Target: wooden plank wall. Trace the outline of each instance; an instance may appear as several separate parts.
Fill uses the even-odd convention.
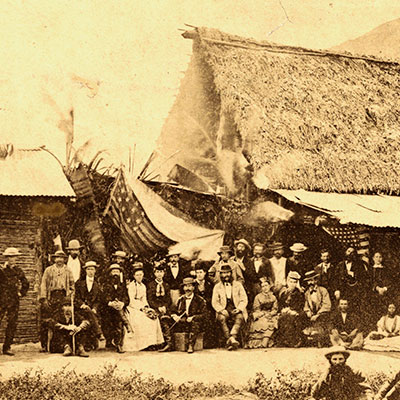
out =
[[[40,218],[30,214],[30,208],[29,199],[18,199],[18,206],[13,209],[8,202],[5,204],[0,196],[0,263],[3,264],[5,259],[2,255],[6,247],[17,247],[23,255],[18,258],[18,264],[23,270],[29,282],[30,286],[27,296],[21,300],[17,329],[14,343],[38,342],[38,289],[42,271],[41,260],[41,233],[40,229],[41,225]],[[4,339],[4,333],[6,322],[6,318],[4,318],[0,326],[0,342],[2,343]]]

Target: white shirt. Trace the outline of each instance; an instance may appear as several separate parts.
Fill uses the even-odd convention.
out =
[[[172,265],[170,266],[171,272],[174,278],[175,279],[176,279],[179,273],[179,266],[177,263],[176,265]]]
[[[192,294],[188,299],[185,295],[186,309],[186,315],[189,316],[189,308],[192,300],[194,296],[194,294]]]
[[[231,283],[227,282],[225,282],[224,285],[226,295],[227,299],[231,299],[232,297],[232,287]]]
[[[331,265],[330,263],[322,263],[322,272],[326,274]]]
[[[80,278],[81,270],[81,264],[78,256],[74,260],[71,256],[69,256],[67,264],[67,267],[71,270],[75,283]]]
[[[274,284],[277,285],[283,285],[283,287],[286,283],[285,271],[286,267],[286,260],[288,260],[284,257],[279,258],[273,257],[270,260],[270,261],[275,279]]]
[[[353,277],[354,277],[354,273],[355,272],[351,271],[352,263],[350,262],[345,262],[346,267],[348,275],[352,276]]]
[[[346,322],[347,314],[348,313],[345,313],[341,312],[341,314],[343,322],[344,324]]]
[[[86,283],[88,291],[89,292],[91,292],[93,286],[94,280],[94,278],[92,278],[86,277]]]
[[[260,257],[259,259],[255,259],[254,262],[255,270],[258,275],[258,273],[262,263],[262,259]]]

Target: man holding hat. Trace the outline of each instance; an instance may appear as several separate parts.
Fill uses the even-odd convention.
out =
[[[80,244],[78,240],[74,239],[69,241],[68,246],[66,249],[68,253],[67,267],[71,270],[74,280],[74,282],[77,282],[82,276],[81,262],[79,258],[82,246]]]
[[[22,269],[16,265],[17,259],[21,254],[17,248],[7,248],[2,255],[7,259],[4,265],[0,267],[0,324],[6,313],[7,315],[7,327],[5,333],[5,339],[2,350],[3,354],[11,356],[14,355],[10,350],[14,337],[17,325],[20,298],[26,295],[29,288],[29,284]]]
[[[329,367],[312,389],[311,394],[311,400],[315,399],[334,400],[373,400],[373,395],[371,389],[364,376],[360,371],[355,371],[345,363],[351,354],[345,348],[338,346],[329,348],[325,355],[329,362]]]
[[[247,295],[242,284],[238,281],[233,280],[232,274],[232,270],[229,264],[225,263],[220,266],[220,273],[221,281],[214,286],[212,298],[212,306],[216,312],[216,317],[222,329],[228,350],[236,350],[239,346],[239,341],[237,340],[241,326],[247,319],[248,314],[246,309],[248,302]],[[233,326],[230,330],[228,325]]]
[[[75,285],[75,309],[80,310],[90,323],[90,328],[87,337],[87,342],[84,347],[88,348],[97,349],[98,345],[98,339],[102,339],[102,332],[99,323],[99,313],[101,301],[101,290],[99,285],[95,278],[96,269],[100,266],[94,261],[87,261],[83,267],[85,271],[86,278],[78,281]]]
[[[318,274],[313,270],[306,272],[304,279],[305,284],[307,285],[307,289],[305,293],[305,305],[304,310],[308,319],[308,326],[304,332],[311,343],[317,343],[318,347],[322,347],[327,342],[328,334],[328,330],[329,314],[331,310],[331,302],[327,289],[317,284]]]
[[[121,280],[122,267],[118,264],[112,264],[108,269],[109,279],[104,285],[103,289],[104,317],[102,325],[104,334],[106,338],[106,348],[111,348],[115,347],[118,353],[124,353],[123,347],[124,331],[124,327],[125,325],[130,332],[129,323],[126,319],[123,311],[129,303],[129,299],[126,285]]]
[[[67,267],[65,263],[67,256],[62,250],[58,250],[51,256],[55,263],[46,268],[43,274],[39,291],[39,299],[41,306],[41,321],[40,340],[44,351],[47,347],[47,335],[49,318],[51,318],[54,313],[58,311],[65,297],[70,297],[73,292],[74,294],[74,279],[71,270]]]
[[[237,280],[244,283],[244,277],[243,272],[241,268],[237,262],[232,258],[233,254],[232,250],[229,246],[225,245],[220,247],[219,251],[217,252],[219,259],[211,267],[208,272],[208,274],[212,280],[214,284],[220,282],[220,270],[221,266],[225,264],[229,264],[231,268],[232,272],[232,276],[233,280]]]
[[[198,334],[202,332],[204,319],[206,316],[206,303],[204,299],[195,293],[195,280],[191,277],[185,277],[183,280],[181,285],[184,293],[179,299],[175,311],[171,315],[174,322],[173,332],[184,332],[188,333],[188,346],[187,353],[194,353],[194,347]]]

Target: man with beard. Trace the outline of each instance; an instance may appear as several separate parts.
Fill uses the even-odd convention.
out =
[[[370,387],[362,373],[354,370],[345,363],[350,355],[350,354],[345,348],[337,346],[331,348],[326,352],[325,356],[328,360],[330,365],[327,371],[322,375],[320,379],[313,388],[311,394],[311,399],[338,400],[373,400],[373,395]]]
[[[195,280],[189,276],[183,279],[182,285],[184,294],[179,298],[176,309],[176,312],[171,314],[171,317],[175,323],[169,328],[176,332],[184,332],[188,333],[188,344],[187,353],[194,353],[194,347],[197,337],[203,330],[203,323],[207,312],[205,299],[195,293]]]
[[[82,246],[80,244],[78,240],[74,239],[69,241],[68,246],[66,249],[68,253],[67,267],[69,268],[73,276],[74,280],[74,282],[77,282],[82,277],[82,273],[81,262],[79,258]]]
[[[249,305],[251,306],[255,297],[261,290],[261,279],[266,279],[271,285],[273,280],[272,275],[272,268],[269,259],[264,256],[265,246],[261,243],[255,243],[253,247],[253,256],[249,265],[245,272],[245,283],[248,290],[247,292],[249,297]]]
[[[240,268],[243,276],[245,277],[246,273],[246,271],[250,268],[251,262],[251,247],[247,240],[243,239],[239,239],[234,242],[234,256],[232,256],[232,260],[236,262]],[[243,285],[246,285],[245,281]]]
[[[274,242],[270,247],[270,249],[273,253],[273,257],[269,259],[271,265],[272,271],[272,280],[271,284],[273,285],[272,289],[275,295],[277,295],[281,289],[285,286],[286,282],[286,277],[287,273],[286,268],[287,258],[283,257],[284,252],[284,248],[282,242]]]
[[[302,243],[295,243],[289,248],[292,252],[292,256],[287,259],[286,269],[287,273],[291,271],[295,271],[299,273],[301,277],[300,284],[302,284],[302,279],[304,275],[308,268],[304,255],[304,253],[308,248]]]
[[[214,286],[212,298],[212,306],[216,312],[216,317],[222,329],[228,350],[236,350],[239,346],[238,335],[243,324],[247,319],[248,314],[246,309],[248,302],[247,295],[242,284],[238,281],[234,281],[232,275],[232,270],[229,264],[227,263],[220,266],[220,273],[221,281]],[[229,329],[229,325],[231,325],[232,329]]]
[[[220,270],[221,266],[225,264],[229,264],[231,268],[233,280],[237,280],[244,284],[244,277],[243,272],[241,268],[237,262],[232,258],[233,254],[232,250],[229,246],[225,245],[220,247],[219,251],[217,252],[219,259],[209,268],[208,274],[214,284],[215,284],[221,281],[220,274]]]
[[[129,304],[129,299],[126,285],[121,280],[122,267],[118,264],[113,264],[108,268],[108,272],[110,275],[110,279],[104,284],[103,291],[104,312],[102,325],[106,340],[106,348],[111,348],[115,347],[118,353],[124,353],[123,347],[124,331],[124,326],[130,331],[129,323],[126,319],[123,309]]]
[[[12,356],[15,354],[10,351],[16,329],[19,310],[20,298],[27,294],[29,287],[29,283],[22,270],[17,264],[17,259],[21,254],[17,248],[7,248],[3,254],[7,260],[3,266],[0,266],[0,324],[5,314],[7,314],[7,326],[5,334],[5,339],[2,350],[4,355]]]

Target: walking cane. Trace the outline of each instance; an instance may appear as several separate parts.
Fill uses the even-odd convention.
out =
[[[72,292],[71,297],[72,317],[72,324],[75,325],[74,310],[74,295]],[[73,334],[72,337],[72,350],[74,356],[76,353],[76,347],[75,338],[75,334]]]
[[[174,322],[175,323],[171,325],[171,327],[166,331],[169,333],[173,327],[177,324],[186,313],[186,311],[184,311],[178,318],[178,320]]]

